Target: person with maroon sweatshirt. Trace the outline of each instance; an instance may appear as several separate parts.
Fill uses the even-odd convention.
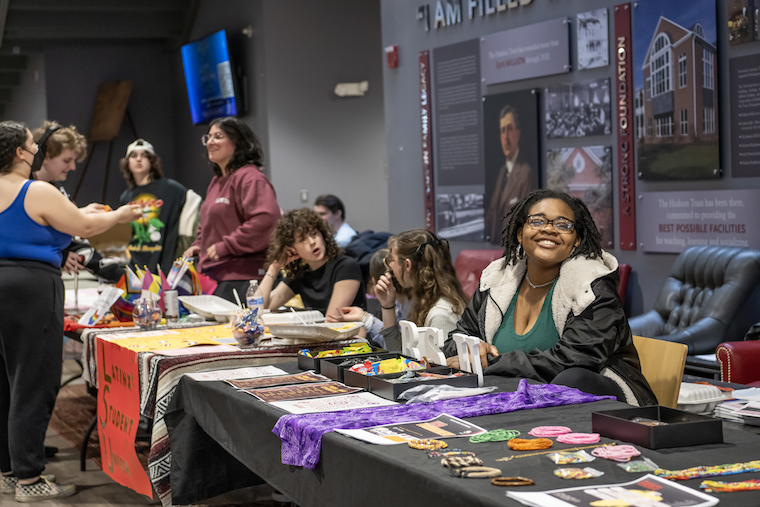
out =
[[[202,138],[211,165],[215,175],[208,187],[205,200],[201,208],[200,223],[196,240],[184,253],[184,257],[199,257],[198,269],[219,283],[214,294],[234,302],[233,288],[240,294],[245,294],[249,280],[262,278],[266,272],[265,267],[270,236],[281,213],[272,184],[262,172],[263,154],[260,142],[246,123],[236,117],[224,117],[212,121],[208,131]]]

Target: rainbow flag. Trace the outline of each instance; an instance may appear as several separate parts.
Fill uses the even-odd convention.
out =
[[[141,296],[142,288],[142,280],[135,273],[131,271],[129,267],[126,267],[126,272],[114,286],[122,290],[122,296],[113,304],[111,308],[114,314],[119,321],[132,321],[132,313],[134,306],[134,301]]]

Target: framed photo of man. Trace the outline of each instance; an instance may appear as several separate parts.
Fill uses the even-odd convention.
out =
[[[500,244],[504,218],[513,206],[534,190],[539,188],[538,94],[533,90],[522,90],[485,96],[483,103],[483,127],[485,174],[485,224],[484,237],[486,241],[496,245]]]

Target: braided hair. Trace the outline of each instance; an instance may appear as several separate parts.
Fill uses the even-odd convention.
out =
[[[562,201],[573,211],[576,234],[580,242],[568,258],[583,256],[590,259],[601,257],[602,253],[600,234],[587,207],[582,200],[571,196],[565,193],[552,190],[538,190],[533,192],[513,207],[507,215],[507,223],[502,232],[502,245],[504,249],[505,266],[516,263],[519,257],[518,253],[520,245],[517,238],[519,230],[524,227],[532,207],[537,203],[546,199],[557,199]]]
[[[424,325],[425,320],[430,310],[440,298],[446,298],[452,305],[455,313],[459,314],[463,312],[468,300],[457,277],[452,263],[450,250],[448,242],[439,238],[432,232],[425,229],[413,229],[388,238],[389,249],[396,252],[400,260],[408,259],[412,262],[409,274],[412,284],[409,295],[412,299],[412,304],[409,315],[409,320],[420,326]]]
[[[21,146],[25,145],[27,138],[27,128],[23,123],[12,121],[4,121],[0,123],[0,174],[5,174],[10,173],[16,156],[16,149]]]

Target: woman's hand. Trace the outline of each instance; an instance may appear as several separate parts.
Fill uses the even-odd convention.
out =
[[[379,278],[375,288],[376,295],[381,304],[381,306],[386,308],[395,307],[396,297],[396,291],[392,279],[392,275],[389,273],[385,273]]]
[[[216,245],[211,245],[207,250],[206,254],[209,259],[214,261],[218,261],[220,258],[216,251],[215,246]]]
[[[341,321],[358,322],[362,322],[365,312],[365,311],[359,307],[351,306],[353,307],[343,307],[339,310],[341,310],[342,317]]]
[[[82,258],[79,254],[69,251],[65,264],[63,265],[63,269],[66,273],[71,274],[77,273],[85,267],[81,263]]]
[[[459,362],[459,357],[460,356],[457,355],[446,358],[446,363],[448,367],[456,369],[460,369]]]
[[[200,247],[195,245],[193,245],[183,252],[183,258],[189,258],[194,257],[198,255],[200,251]]]
[[[490,353],[494,357],[499,355],[498,349],[493,345],[482,341],[479,347],[479,352],[481,364],[484,369],[489,364],[487,355]],[[446,362],[449,367],[457,369],[460,369],[459,355],[456,355],[451,357],[447,358]]]
[[[111,212],[116,213],[118,218],[118,223],[128,223],[133,221],[137,219],[141,216],[140,207],[138,204],[126,204]]]
[[[278,265],[278,270],[282,267],[286,266],[292,262],[297,260],[301,258],[297,251],[292,247],[286,247],[285,250],[279,259],[276,261]]]

